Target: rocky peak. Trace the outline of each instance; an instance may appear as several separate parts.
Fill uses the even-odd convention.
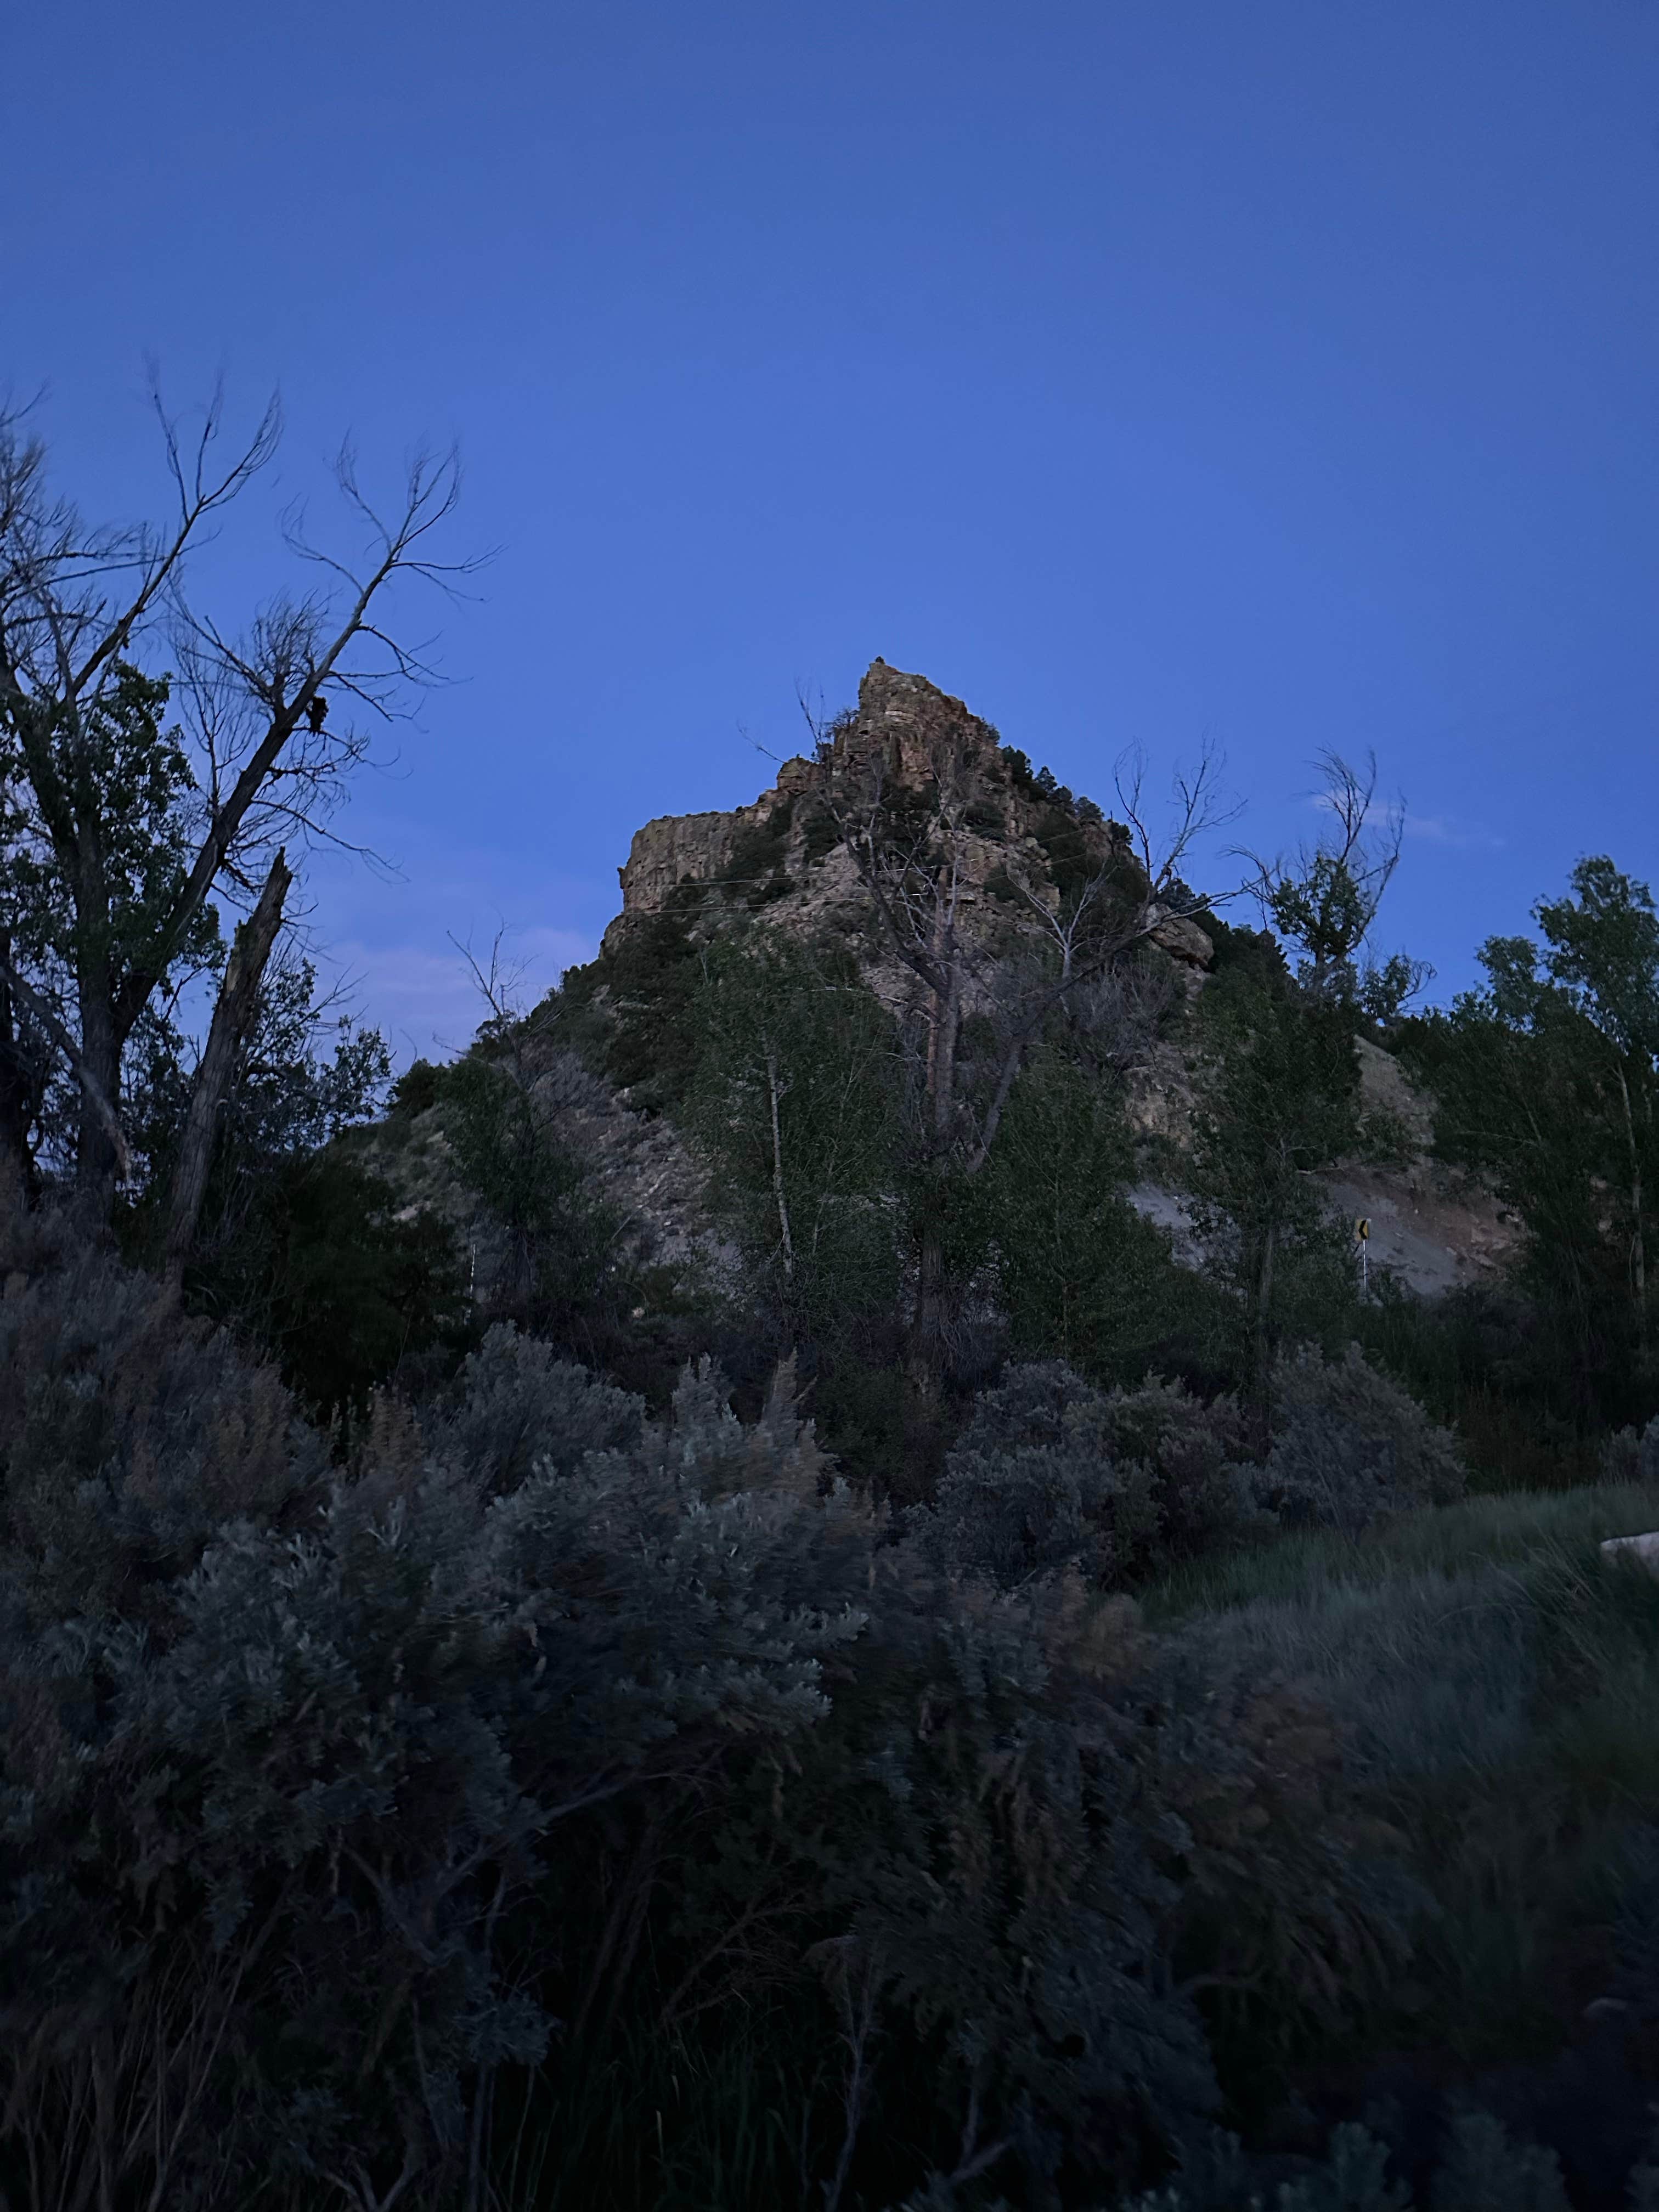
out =
[[[825,925],[857,900],[851,865],[819,795],[826,784],[856,774],[878,759],[887,784],[922,792],[934,783],[946,762],[967,808],[964,848],[969,905],[987,895],[1000,876],[1015,876],[1052,901],[1058,894],[1059,848],[1065,844],[1102,854],[1128,833],[1031,768],[1023,754],[1003,744],[995,728],[921,675],[901,671],[877,658],[861,680],[857,709],[834,726],[818,757],[786,760],[773,786],[749,805],[726,811],[658,817],[637,830],[620,876],[623,909],[606,934],[611,946],[635,918],[661,913],[693,887],[718,890],[729,900],[771,909],[769,919]],[[1208,967],[1212,948],[1206,934],[1191,920],[1169,915],[1152,933],[1170,956],[1193,970]]]
[[[623,919],[663,911],[681,884],[728,884],[734,888],[744,843],[802,826],[783,817],[806,813],[828,769],[831,775],[884,751],[890,777],[916,788],[926,781],[934,750],[942,741],[957,745],[983,772],[990,769],[1000,750],[994,731],[923,678],[894,669],[878,658],[860,682],[859,709],[833,732],[827,762],[797,756],[782,763],[775,784],[748,805],[727,811],[656,817],[635,832],[627,863],[619,870]]]
[[[972,714],[962,701],[946,694],[923,677],[894,669],[878,657],[861,680],[857,714],[836,732],[830,750],[835,766],[849,766],[878,752],[884,753],[886,771],[892,781],[916,789],[927,784],[943,753],[953,752],[969,774],[987,785],[1006,781],[1000,740],[994,727]]]

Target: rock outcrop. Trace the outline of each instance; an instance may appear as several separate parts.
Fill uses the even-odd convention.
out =
[[[836,722],[817,757],[785,761],[773,786],[744,808],[653,819],[636,832],[620,876],[623,908],[605,935],[609,951],[640,921],[680,908],[701,931],[729,917],[853,943],[872,988],[896,1013],[914,999],[915,986],[872,930],[868,902],[824,794],[852,773],[878,761],[887,787],[925,792],[944,757],[953,762],[969,793],[962,843],[963,920],[992,944],[1042,930],[1031,898],[1058,903],[1061,868],[1083,843],[1100,859],[1116,843],[1132,867],[1127,832],[1040,772],[959,699],[878,659],[862,678],[857,709]],[[1388,1117],[1415,1158],[1402,1169],[1349,1164],[1322,1177],[1334,1213],[1371,1222],[1371,1261],[1430,1296],[1499,1272],[1516,1253],[1519,1231],[1485,1191],[1431,1159],[1429,1109],[1389,1054],[1359,1040],[1364,1111]],[[1126,1077],[1130,1123],[1152,1158],[1188,1139],[1193,1085],[1179,1033],[1151,1037]],[[1191,915],[1153,908],[1149,935],[1192,991],[1200,988],[1215,957],[1213,939]],[[1149,1181],[1134,1189],[1134,1204],[1171,1230],[1182,1257],[1197,1259],[1182,1198]]]
[[[1016,880],[1052,906],[1058,902],[1055,838],[1085,839],[1103,859],[1115,842],[1127,861],[1127,832],[1043,775],[1033,775],[1024,754],[1004,745],[996,729],[921,676],[896,670],[878,658],[861,681],[858,708],[834,726],[820,758],[793,757],[782,764],[775,785],[748,805],[728,811],[657,817],[635,832],[620,877],[623,908],[605,933],[608,949],[637,917],[660,914],[694,887],[714,888],[767,912],[770,922],[821,927],[852,921],[861,905],[855,873],[822,797],[826,786],[878,759],[888,787],[921,793],[932,782],[942,757],[952,759],[970,793],[961,851],[966,880],[961,901],[969,915],[995,898],[998,883]],[[1209,935],[1189,916],[1160,911],[1150,933],[1153,941],[1188,972],[1207,969],[1214,950]],[[1005,904],[996,919],[1006,927],[1011,919]]]

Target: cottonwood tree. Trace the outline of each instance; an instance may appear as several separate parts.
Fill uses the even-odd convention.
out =
[[[1115,785],[1125,821],[1112,824],[1074,804],[1075,839],[1059,885],[1037,878],[1013,843],[1004,848],[1002,923],[990,926],[974,856],[991,790],[988,752],[954,722],[932,734],[916,780],[898,779],[880,745],[860,745],[848,726],[816,727],[819,793],[852,861],[882,944],[918,985],[911,1036],[918,1117],[913,1192],[917,1278],[908,1368],[925,1395],[936,1389],[945,1364],[952,1297],[951,1226],[992,1155],[1014,1085],[1046,1025],[1085,988],[1121,969],[1168,924],[1200,907],[1180,874],[1197,838],[1229,816],[1218,797],[1218,761],[1206,752],[1192,776],[1176,775],[1171,819],[1162,836],[1155,828],[1137,761],[1121,763]]]
[[[1316,995],[1286,976],[1266,981],[1237,968],[1218,975],[1206,991],[1200,1013],[1193,1140],[1184,1169],[1192,1218],[1208,1250],[1207,1273],[1230,1295],[1222,1311],[1231,1320],[1237,1367],[1261,1411],[1269,1407],[1275,1359],[1286,1338],[1323,1335],[1351,1311],[1354,1291],[1351,1255],[1316,1175],[1359,1146],[1358,1072],[1350,1012],[1340,1001]]]
[[[1314,998],[1344,998],[1378,1021],[1390,1020],[1434,973],[1428,965],[1396,953],[1381,963],[1359,960],[1401,857],[1406,816],[1402,800],[1378,808],[1376,759],[1370,754],[1359,767],[1328,748],[1316,757],[1320,786],[1315,799],[1328,820],[1325,833],[1310,846],[1304,842],[1292,859],[1247,854],[1254,872],[1249,886],[1267,920],[1284,940],[1300,951],[1299,980]]]
[[[1391,1021],[1433,970],[1398,953],[1378,965],[1365,950],[1401,854],[1405,817],[1401,801],[1378,808],[1375,758],[1358,769],[1333,750],[1317,757],[1326,832],[1289,860],[1251,854],[1249,885],[1267,922],[1299,957],[1294,977],[1279,954],[1242,962],[1215,979],[1200,1010],[1193,1135],[1184,1175],[1194,1225],[1208,1243],[1208,1273],[1227,1292],[1237,1368],[1261,1410],[1268,1408],[1277,1354],[1288,1338],[1328,1336],[1352,1305],[1352,1259],[1316,1175],[1366,1145],[1354,1035],[1368,1021]]]
[[[222,957],[216,900],[255,909],[227,1018],[233,1044],[259,979],[250,969],[287,886],[281,847],[320,836],[368,741],[354,708],[386,714],[403,688],[432,673],[385,625],[386,592],[401,578],[447,581],[472,564],[434,562],[428,542],[453,511],[459,483],[455,456],[415,458],[395,507],[385,516],[363,495],[349,446],[336,462],[337,484],[365,548],[358,560],[340,559],[313,544],[295,516],[283,533],[289,557],[316,576],[312,588],[277,594],[235,631],[201,611],[188,595],[189,570],[218,520],[274,459],[282,426],[274,401],[244,443],[224,453],[222,409],[216,396],[191,434],[156,405],[174,505],[164,524],[94,525],[51,486],[45,447],[18,413],[0,416],[0,1139],[27,1176],[54,1064],[67,1069],[72,1085],[66,1145],[79,1201],[92,1219],[107,1221],[130,1158],[122,1115],[123,1060],[140,1024]],[[234,1051],[206,1054],[199,1083],[226,1080]],[[220,1101],[207,1097],[194,1121],[209,1128]]]
[[[1348,1255],[1316,1176],[1363,1143],[1354,1036],[1364,1019],[1390,1019],[1431,971],[1396,954],[1379,967],[1364,951],[1401,852],[1405,817],[1401,802],[1379,807],[1375,757],[1358,768],[1332,750],[1316,758],[1324,830],[1291,857],[1243,854],[1252,869],[1247,885],[1277,936],[1298,957],[1294,977],[1281,957],[1245,962],[1217,978],[1200,1008],[1192,1144],[1184,1172],[1194,1224],[1208,1244],[1208,1273],[1226,1291],[1237,1369],[1261,1411],[1268,1407],[1277,1353],[1288,1335],[1325,1334],[1352,1303]]]
[[[1651,1374],[1654,1243],[1659,1224],[1659,920],[1650,890],[1601,855],[1577,863],[1567,896],[1534,907],[1543,942],[1522,936],[1489,939],[1479,952],[1486,983],[1411,1026],[1406,1049],[1437,1097],[1436,1146],[1443,1156],[1489,1175],[1501,1197],[1519,1213],[1528,1231],[1527,1271],[1571,1346],[1583,1413],[1597,1384],[1621,1391],[1634,1376]]]
[[[716,1167],[716,1182],[738,1240],[767,1288],[787,1338],[823,1339],[890,1299],[897,1286],[894,1228],[889,1204],[898,1159],[896,1036],[888,1017],[845,957],[773,931],[738,942],[718,940],[702,955],[702,981],[691,1008],[701,1050],[689,1101],[692,1124]]]

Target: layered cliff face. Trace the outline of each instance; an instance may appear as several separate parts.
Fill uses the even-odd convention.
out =
[[[694,886],[714,888],[774,922],[817,929],[860,927],[865,909],[857,875],[823,798],[824,790],[878,762],[888,788],[926,793],[947,757],[968,796],[960,853],[965,880],[960,902],[970,930],[976,908],[1001,929],[1019,926],[1018,900],[1006,896],[1016,883],[1054,906],[1070,848],[1086,848],[1097,861],[1115,844],[1127,858],[1127,833],[1030,768],[1024,755],[1003,744],[995,729],[922,677],[894,669],[878,658],[862,679],[857,710],[836,725],[820,759],[794,758],[783,763],[775,785],[749,805],[729,811],[658,817],[637,830],[620,876],[623,909],[605,934],[611,949],[635,918],[663,913]],[[1166,914],[1156,918],[1152,940],[1188,970],[1203,971],[1213,957],[1211,938],[1190,918]]]

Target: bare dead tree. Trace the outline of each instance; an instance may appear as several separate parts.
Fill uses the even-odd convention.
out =
[[[390,586],[409,576],[449,586],[476,563],[438,563],[428,549],[458,498],[456,456],[416,456],[397,504],[384,516],[363,495],[349,447],[337,459],[336,481],[364,550],[351,562],[313,544],[296,515],[284,529],[289,554],[319,572],[315,589],[271,601],[237,635],[195,609],[186,593],[187,566],[219,516],[272,460],[282,428],[274,401],[246,441],[222,459],[222,403],[216,393],[192,436],[155,401],[175,508],[165,526],[95,527],[48,487],[44,448],[17,415],[0,416],[0,923],[13,942],[7,981],[15,1000],[20,977],[52,1013],[45,1032],[72,1066],[82,1103],[75,1146],[76,1188],[93,1217],[107,1219],[125,1159],[118,1124],[123,1054],[141,1017],[182,964],[211,957],[211,896],[252,905],[270,850],[281,842],[331,836],[326,823],[367,744],[361,726],[331,712],[343,705],[386,716],[408,685],[432,681],[432,668],[386,629],[381,611]],[[167,686],[139,672],[138,655],[163,641],[177,668],[184,730],[161,728]]]
[[[1218,792],[1220,760],[1206,750],[1191,775],[1176,775],[1169,821],[1161,836],[1144,795],[1144,767],[1134,755],[1121,760],[1115,782],[1124,823],[1079,824],[1087,870],[1066,895],[1033,878],[1012,845],[1005,854],[1005,872],[1024,913],[1024,927],[1000,934],[969,920],[975,808],[986,796],[980,759],[954,726],[928,746],[922,784],[898,786],[882,748],[858,749],[815,720],[801,702],[814,734],[819,795],[852,861],[887,950],[920,985],[921,1167],[939,1200],[921,1212],[910,1362],[911,1378],[925,1394],[938,1388],[945,1348],[947,1297],[945,1206],[951,1178],[977,1176],[990,1158],[1010,1097],[1034,1042],[1059,1010],[1124,966],[1168,924],[1200,907],[1180,873],[1199,837],[1231,817]],[[963,1025],[969,1012],[988,1016],[996,1047],[988,1066],[963,1051]]]

